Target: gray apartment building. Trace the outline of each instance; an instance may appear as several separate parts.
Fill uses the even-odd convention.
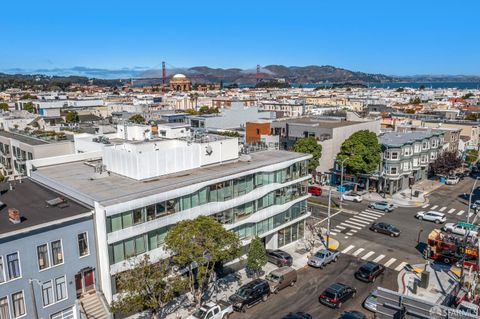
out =
[[[25,174],[26,166],[26,161],[36,159],[55,156],[65,155],[74,153],[74,145],[73,141],[67,140],[43,139],[28,135],[9,131],[0,131],[0,171],[3,176],[12,177],[23,175]]]
[[[101,300],[94,293],[97,287],[96,244],[93,222],[93,211],[74,201],[66,198],[28,179],[24,179],[21,183],[2,184],[0,218],[0,318],[5,319],[27,318],[40,319],[68,319],[79,318],[82,300],[88,296],[89,303],[100,304]]]
[[[380,143],[382,147],[382,158],[380,170],[381,177],[377,181],[377,189],[382,190],[386,193],[392,194],[405,189],[409,188],[410,181],[415,182],[428,178],[429,164],[435,161],[439,155],[443,152],[444,142],[444,132],[439,130],[438,131],[416,132],[408,132],[404,133],[396,132],[392,132],[386,133],[380,136]]]

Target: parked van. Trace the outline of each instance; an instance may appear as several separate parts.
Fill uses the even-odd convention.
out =
[[[272,271],[266,276],[266,280],[269,282],[271,291],[274,293],[276,293],[280,290],[288,286],[294,286],[297,280],[297,271],[291,267],[286,266],[278,268]]]

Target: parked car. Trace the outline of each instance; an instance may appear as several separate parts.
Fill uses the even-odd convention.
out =
[[[324,291],[320,294],[319,298],[319,302],[327,306],[334,308],[341,308],[342,304],[350,299],[355,297],[356,293],[356,289],[348,285],[341,283],[336,283],[331,285]]]
[[[392,204],[387,202],[388,201],[378,201],[380,202],[375,202],[368,205],[368,207],[374,209],[383,211],[387,212],[391,212],[394,210],[395,206],[395,205]]]
[[[381,222],[377,223],[373,223],[370,227],[370,231],[371,230],[377,233],[382,233],[388,235],[392,237],[396,237],[400,236],[400,230],[394,226],[390,224],[389,224]]]
[[[472,209],[476,209],[475,210],[480,208],[480,200],[475,200],[471,207]]]
[[[447,223],[443,226],[442,230],[448,233],[452,233],[464,236],[468,231],[469,236],[476,237],[478,236],[478,233],[479,229],[477,225],[461,222],[457,223]]]
[[[314,255],[310,257],[307,263],[311,266],[314,267],[318,268],[322,268],[326,265],[332,262],[336,262],[338,259],[339,254],[340,256],[340,252],[336,250],[326,249],[322,249],[318,251],[314,254]]]
[[[415,216],[417,219],[422,220],[430,221],[434,222],[438,224],[446,222],[446,215],[442,213],[435,211],[430,211],[426,212],[418,212]]]
[[[315,196],[321,196],[322,194],[322,189],[320,187],[316,186],[309,186],[308,189],[308,193],[309,193]]]
[[[312,317],[309,313],[303,312],[294,312],[296,313],[291,313],[283,317],[282,319],[312,319]]]
[[[272,263],[278,266],[278,267],[285,266],[292,266],[293,260],[292,256],[286,252],[281,250],[273,250],[267,249],[267,256],[268,262]]]
[[[458,176],[448,176],[445,181],[445,184],[448,185],[454,185],[458,184],[458,183],[460,179]]]
[[[232,304],[235,311],[241,312],[245,312],[247,308],[249,308],[262,301],[266,301],[271,293],[269,284],[266,280],[260,279],[256,279],[240,287],[234,294],[229,297],[229,300]]]
[[[377,306],[378,290],[375,289],[365,300],[363,304],[363,306],[364,308],[373,312],[376,312]]]
[[[357,193],[351,192],[346,193],[342,194],[342,199],[346,201],[359,202],[361,202],[363,199],[361,195]]]
[[[369,282],[375,282],[376,278],[382,274],[385,270],[384,266],[379,264],[372,261],[368,261],[368,262],[361,266],[355,273],[355,277],[359,280]]]
[[[232,312],[233,314],[233,308],[231,304],[225,301],[219,301],[216,303],[212,302],[208,302],[198,309],[191,315],[186,319],[227,319]]]
[[[339,317],[339,319],[367,319],[366,315],[365,315],[358,311],[348,311],[350,312],[346,312]]]
[[[274,270],[269,273],[266,277],[266,279],[269,283],[271,292],[276,293],[282,289],[290,286],[294,286],[297,280],[297,271],[291,267],[285,266]]]

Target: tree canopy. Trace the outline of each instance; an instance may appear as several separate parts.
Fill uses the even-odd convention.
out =
[[[137,124],[144,124],[146,121],[144,117],[140,114],[134,114],[136,115],[132,115],[129,119],[129,121],[134,123]]]
[[[458,157],[456,152],[445,151],[437,157],[437,158],[434,162],[430,164],[430,170],[433,175],[447,175],[462,165],[462,160]]]
[[[139,312],[147,310],[151,310],[154,316],[158,316],[167,303],[171,301],[176,293],[183,291],[186,287],[186,281],[184,277],[178,276],[170,276],[171,270],[168,260],[161,260],[157,263],[153,263],[149,260],[149,256],[145,255],[143,259],[131,269],[116,275],[116,284],[120,292],[118,300],[112,302],[111,307],[112,311],[126,314],[133,312]]]
[[[227,230],[219,223],[210,217],[204,216],[200,216],[192,220],[184,220],[176,223],[169,231],[165,239],[165,247],[173,254],[173,261],[177,264],[183,266],[187,265],[189,271],[188,284],[193,295],[198,304],[203,294],[209,287],[214,278],[215,265],[232,260],[240,256],[241,243],[237,234]]]
[[[257,235],[250,243],[247,258],[247,268],[253,272],[257,276],[262,269],[267,263],[267,258],[266,251],[264,247],[262,242]]]
[[[28,102],[23,105],[23,109],[31,113],[34,113],[35,109],[33,104],[32,102]]]
[[[473,150],[473,149],[471,150],[467,150],[466,152],[466,156],[465,161],[469,164],[473,164],[478,160],[479,152],[477,150]]]
[[[413,97],[415,98],[411,98],[409,101],[410,104],[419,104],[421,103],[421,99],[418,97]]]
[[[468,99],[475,96],[472,92],[469,92],[462,96],[463,99]]]
[[[315,137],[308,137],[297,140],[293,146],[293,150],[296,152],[310,154],[312,155],[312,158],[309,160],[308,167],[311,170],[315,170],[319,164],[319,160],[321,157],[322,150],[322,146],[316,142]]]
[[[343,142],[340,151],[337,156],[337,162],[344,161],[344,166],[347,171],[355,175],[362,174],[368,174],[377,169],[381,158],[381,147],[378,141],[378,139],[375,133],[367,130],[362,130],[357,132],[356,132]]]
[[[78,113],[75,111],[68,111],[65,117],[65,121],[68,123],[72,123],[80,121],[79,120]]]
[[[0,110],[4,111],[8,111],[9,109],[9,107],[7,103],[2,102],[1,104],[0,102]]]

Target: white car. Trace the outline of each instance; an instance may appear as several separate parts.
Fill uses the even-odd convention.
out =
[[[458,184],[459,180],[459,177],[457,176],[450,176],[446,178],[445,183],[447,185],[453,185]]]
[[[342,198],[344,201],[361,202],[363,200],[362,196],[356,193],[355,193],[349,192],[351,193],[346,193],[342,194]]]
[[[434,211],[430,211],[426,212],[420,211],[422,212],[418,212],[415,216],[417,219],[422,220],[430,221],[434,222],[438,224],[440,223],[444,223],[446,221],[446,217],[445,214],[438,212]]]
[[[442,229],[443,230],[448,233],[452,233],[464,236],[468,231],[469,236],[476,237],[478,236],[478,227],[475,225],[464,223],[446,223]]]

